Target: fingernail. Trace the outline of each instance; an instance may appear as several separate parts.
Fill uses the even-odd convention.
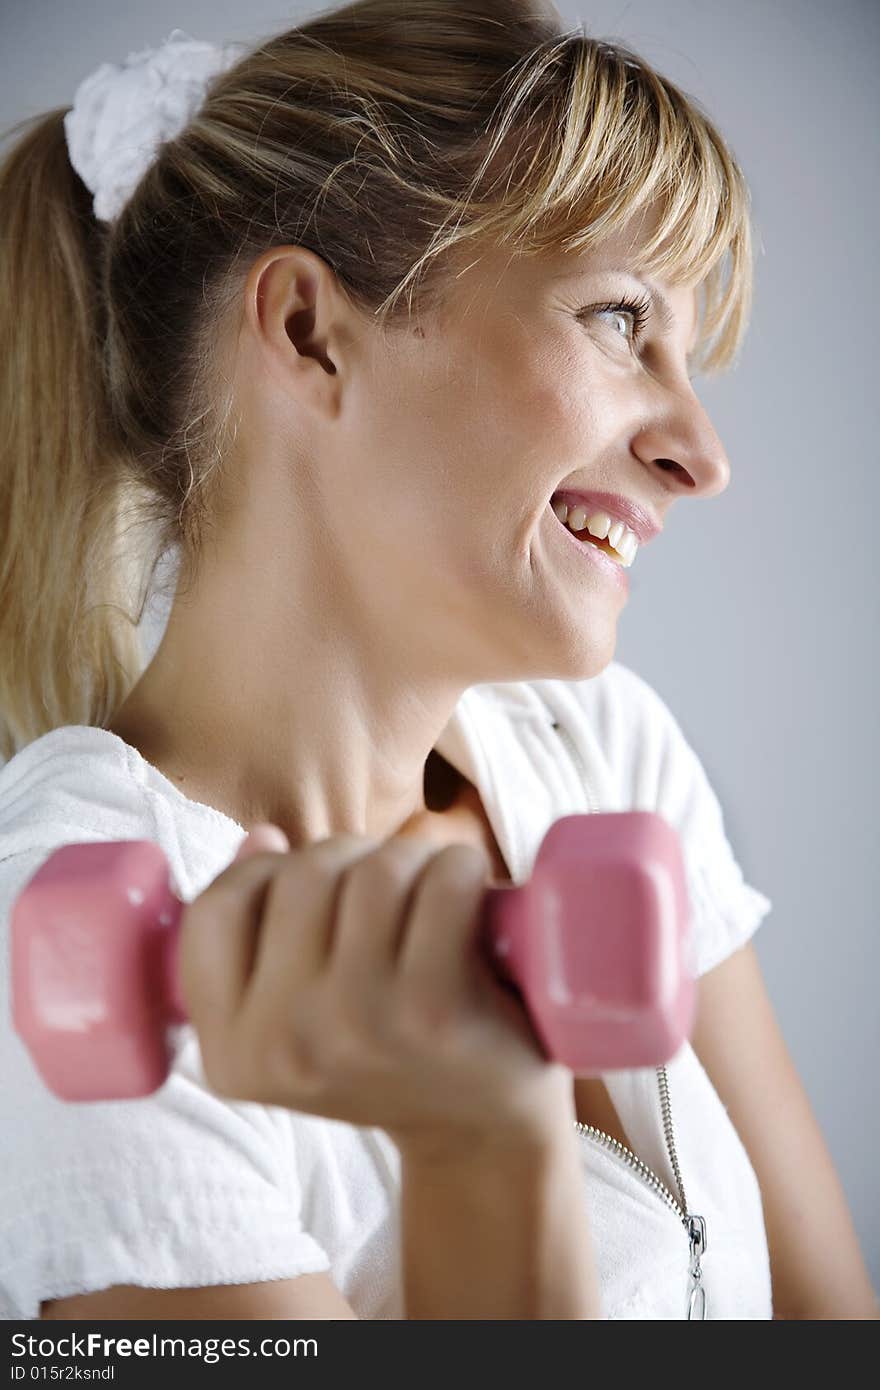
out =
[[[267,852],[276,852],[283,853],[289,851],[289,842],[285,834],[279,827],[269,823],[260,823],[252,827],[242,842],[235,856],[236,860],[244,858],[250,853]]]

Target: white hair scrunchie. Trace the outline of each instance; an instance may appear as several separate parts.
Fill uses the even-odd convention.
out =
[[[161,144],[177,136],[199,109],[210,80],[237,61],[248,49],[243,43],[220,46],[197,40],[175,28],[160,47],[130,53],[123,66],[104,63],[78,85],[72,108],[63,116],[70,163],[93,195],[94,216],[103,222],[114,220],[157,155]]]

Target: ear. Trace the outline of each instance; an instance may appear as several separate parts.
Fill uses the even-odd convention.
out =
[[[270,247],[255,260],[248,274],[244,291],[244,326],[258,354],[261,371],[268,367],[273,379],[280,381],[285,391],[307,407],[333,419],[340,411],[340,384],[339,369],[344,344],[350,342],[350,333],[344,322],[346,299],[340,292],[335,274],[320,257],[303,247],[284,245]]]

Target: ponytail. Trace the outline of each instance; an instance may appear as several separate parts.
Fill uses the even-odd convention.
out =
[[[15,125],[6,135],[28,129],[0,166],[0,602],[0,757],[5,761],[32,739],[65,723],[98,723],[115,708],[138,671],[141,659],[134,620],[121,611],[127,572],[135,559],[121,542],[120,507],[123,495],[108,424],[102,363],[105,318],[100,272],[103,226],[93,218],[90,196],[69,163],[63,120],[65,107]]]

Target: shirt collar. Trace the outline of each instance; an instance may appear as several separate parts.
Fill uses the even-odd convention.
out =
[[[524,882],[531,874],[537,852],[551,825],[564,815],[588,813],[590,805],[583,781],[563,746],[551,712],[528,682],[476,685],[465,690],[435,745],[442,756],[477,788],[513,882]]]

